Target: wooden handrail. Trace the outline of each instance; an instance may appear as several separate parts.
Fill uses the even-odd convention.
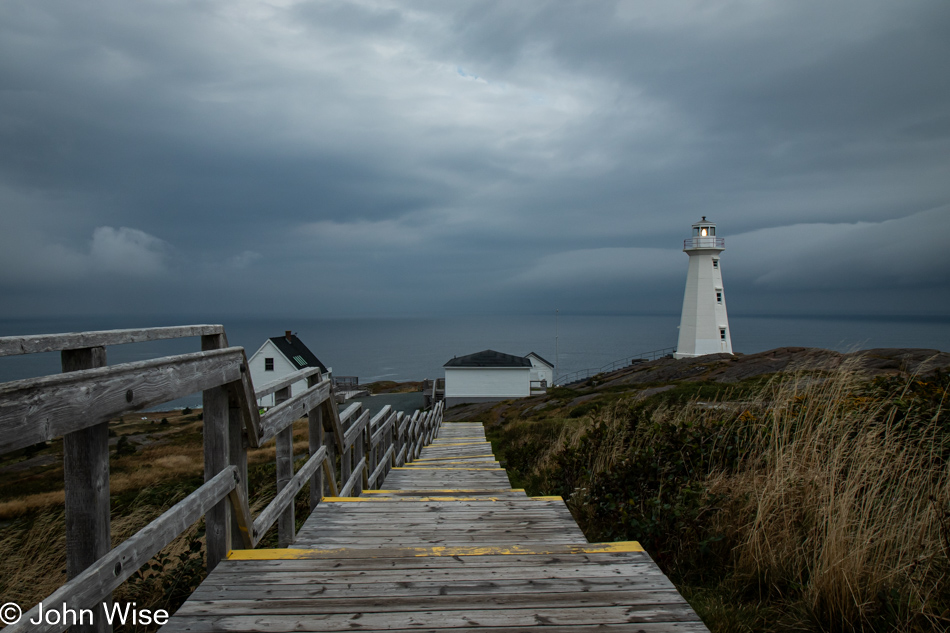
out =
[[[10,382],[0,385],[0,454],[59,437],[94,425],[130,411],[139,410],[214,387],[241,380],[243,370],[243,348],[226,348],[219,350],[180,355]]]
[[[370,420],[369,411],[365,411],[346,431],[344,437],[344,450],[345,450],[353,446],[360,434],[368,424]]]
[[[307,482],[311,475],[322,466],[326,457],[326,448],[322,447],[319,451],[310,458],[306,463],[294,476],[288,484],[254,520],[251,534],[252,546],[256,546],[266,531],[274,524],[280,513],[294,498]]]
[[[354,489],[357,483],[363,476],[366,463],[366,459],[364,456],[358,464],[351,475],[349,479],[338,494],[342,497],[347,497]]]
[[[384,435],[396,420],[396,414],[392,412],[386,421],[379,425],[378,429],[373,434],[371,440],[371,446],[375,448],[382,440]]]
[[[267,411],[261,418],[261,427],[259,443],[263,444],[296,420],[302,417],[310,411],[320,405],[330,397],[331,381],[327,379],[299,394],[283,402]]]
[[[362,405],[359,403],[355,403],[349,406],[343,412],[339,414],[339,420],[341,424],[345,426],[348,420],[355,415],[361,411]]]
[[[255,398],[259,399],[274,393],[279,390],[301,381],[304,381],[313,376],[321,378],[321,371],[319,367],[302,369],[287,376],[270,382],[259,388],[255,392]]]
[[[392,405],[385,405],[376,415],[372,417],[371,422],[371,428],[375,428],[385,420],[388,416],[392,410]]]
[[[168,327],[108,330],[87,332],[0,337],[0,357],[7,356],[88,348],[169,339],[224,334],[224,327],[220,325],[191,325]]]
[[[103,595],[109,594],[163,548],[173,541],[183,530],[183,526],[189,526],[194,523],[214,505],[226,497],[240,483],[236,468],[228,467],[137,533],[112,550],[82,573],[59,588],[42,602],[78,611],[100,601]],[[33,625],[30,621],[37,620],[38,606],[24,614],[18,623],[9,625],[4,631],[8,633],[58,633],[68,628],[68,624],[46,624]]]
[[[76,568],[78,573],[43,602],[79,609],[96,605],[153,556],[204,514],[209,570],[232,548],[254,548],[276,521],[281,544],[290,545],[295,538],[293,511],[295,497],[307,483],[311,483],[311,508],[322,500],[325,485],[333,496],[358,495],[364,489],[379,486],[391,467],[413,460],[424,443],[437,434],[443,405],[439,402],[430,412],[396,413],[389,405],[373,416],[357,402],[339,413],[331,380],[312,367],[255,390],[243,348],[229,347],[222,325],[143,329],[0,338],[0,355],[62,350],[64,374],[0,384],[0,454],[65,435],[65,439],[93,430],[101,436],[77,439],[108,469],[107,421],[127,412],[146,408],[198,392],[204,393],[205,484],[128,540],[109,551],[109,530],[91,535],[97,552]],[[278,494],[255,519],[249,510],[247,481],[247,447],[258,447],[277,436]],[[201,352],[105,367],[104,346],[181,336],[201,336]],[[310,434],[310,457],[294,473],[292,423],[307,416]],[[274,393],[277,404],[261,416],[255,400]],[[108,486],[95,502],[96,512],[109,516]],[[8,630],[17,633],[37,612],[36,608]],[[291,397],[290,386],[305,379],[309,388]],[[29,630],[63,631],[67,626],[47,625]],[[67,486],[67,509],[79,507]],[[77,478],[79,485],[92,485],[88,479]],[[326,431],[333,437],[324,443]]]

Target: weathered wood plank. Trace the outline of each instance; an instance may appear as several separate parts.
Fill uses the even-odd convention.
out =
[[[297,395],[282,401],[265,413],[261,418],[261,443],[266,442],[286,428],[296,420],[301,418],[311,410],[319,406],[330,397],[330,380],[327,379]],[[289,389],[287,386],[282,389]]]
[[[320,405],[311,409],[308,414],[308,444],[309,453],[311,457],[317,453],[323,446],[324,429],[323,420],[323,410]],[[311,476],[310,487],[310,502],[309,506],[311,511],[315,510],[322,498],[324,490],[324,482],[322,469],[316,469]]]
[[[325,475],[327,478],[327,483],[332,495],[339,495],[339,490],[333,468],[329,462],[329,460],[324,460],[323,466]]]
[[[386,419],[386,420],[379,425],[373,433],[371,443],[374,448],[379,445],[380,441],[391,428],[396,419],[395,413],[391,413]]]
[[[684,601],[675,591],[633,591],[629,590],[602,592],[592,591],[558,595],[540,592],[412,597],[378,597],[371,600],[344,601],[340,600],[259,598],[242,600],[230,598],[201,602],[194,601],[184,604],[176,614],[180,616],[231,615],[253,614],[262,616],[277,615],[313,615],[351,613],[357,610],[361,613],[400,613],[429,610],[447,612],[492,609],[541,609],[556,606],[561,609],[599,607],[620,607],[638,605],[682,605]]]
[[[240,549],[254,546],[250,540],[250,518],[247,499],[248,464],[247,451],[249,444],[244,422],[244,411],[240,405],[240,401],[234,397],[234,389],[228,384],[228,462],[237,469],[240,484],[230,497],[232,502],[231,549]],[[240,505],[243,498],[243,507]]]
[[[393,448],[391,445],[377,466],[373,473],[369,475],[367,488],[375,487],[377,479],[384,471],[393,453]]]
[[[541,630],[545,633],[709,633],[707,628],[700,622],[688,621],[686,622],[636,622],[558,626],[543,623],[543,629],[533,628],[542,625],[536,622],[533,626],[516,626],[509,624],[498,627],[477,627],[478,633],[521,633],[527,631]],[[226,631],[233,633],[301,631],[305,633],[322,631],[317,622],[310,626],[299,624],[291,617],[289,621],[266,625],[259,628],[245,628],[255,626],[250,618],[195,618],[180,622],[173,620],[161,630],[166,633],[204,633]],[[447,623],[445,627],[439,625],[431,627],[413,626],[412,630],[417,633],[444,633],[457,627],[464,630],[472,630],[473,626],[459,626],[454,623]],[[374,633],[394,630],[390,628],[359,628],[360,633]]]
[[[386,420],[392,411],[392,405],[385,405],[376,415],[372,417],[371,422],[371,428],[375,429]]]
[[[176,338],[222,334],[225,328],[221,325],[193,325],[185,326],[133,329],[124,329],[81,332],[0,337],[0,357],[6,356],[89,348]]]
[[[242,347],[210,351],[72,372],[65,374],[15,381],[0,385],[0,454],[52,439],[105,421],[128,411],[139,410],[240,379],[243,356]]]
[[[350,419],[359,414],[362,410],[362,403],[354,403],[349,406],[341,413],[339,413],[339,420],[341,425],[346,425]]]
[[[212,507],[228,495],[237,483],[237,473],[235,467],[229,467],[216,476],[140,531],[119,545],[78,576],[61,587],[41,602],[48,605],[62,605],[68,609],[88,608],[113,591],[140,567],[194,523]],[[38,607],[34,607],[22,617],[18,623],[9,625],[4,629],[4,633],[62,633],[68,625],[39,624],[35,625],[30,622],[37,619]]]
[[[258,449],[261,445],[261,421],[248,366],[246,356],[242,350],[241,376],[239,380],[228,383],[229,395],[233,408],[241,410],[241,418],[246,429],[246,437],[249,445]]]
[[[230,467],[229,446],[228,394],[226,387],[214,387],[203,392],[203,433],[204,455],[204,475],[206,483],[213,480],[218,474]],[[231,544],[231,517],[228,504],[223,498],[215,506],[209,509],[205,516],[206,526],[206,565],[209,572],[215,568],[226,556]]]
[[[253,522],[252,537],[255,545],[277,519],[283,508],[292,503],[294,498],[314,472],[325,463],[326,453],[325,445],[316,452],[286,484],[270,503],[258,516]]]
[[[276,487],[278,496],[294,477],[293,454],[293,425],[289,423],[276,432]],[[279,547],[288,547],[293,544],[295,537],[295,508],[292,502],[293,496],[289,496],[290,501],[281,504],[278,514],[278,541]],[[275,392],[275,406],[273,410],[279,410],[290,398],[291,388],[287,386]],[[263,436],[267,435],[267,422],[262,418],[262,426]],[[263,535],[264,529],[257,534]],[[288,501],[285,497],[281,501]]]
[[[368,410],[362,413],[351,425],[345,432],[343,446],[345,450],[353,446],[370,421],[370,414]]]
[[[346,418],[351,415],[360,410],[361,406],[359,403],[355,403],[345,410],[341,417],[331,384],[331,396],[323,403],[324,413],[328,421],[333,436],[337,451],[341,457],[344,455],[343,443],[345,434],[343,424]]]
[[[312,377],[321,378],[321,371],[319,367],[313,367],[299,370],[285,377],[277,379],[255,389],[255,397],[259,399],[292,385],[298,382],[310,379]]]
[[[352,492],[362,477],[366,461],[363,457],[357,464],[349,478],[343,487],[340,491],[340,496],[346,496]]]
[[[111,549],[111,532],[108,421],[67,434],[63,438],[66,532],[67,578],[72,580]],[[107,366],[107,356],[105,347],[61,351],[62,372],[69,372]],[[102,605],[96,605],[94,623],[74,627],[74,633],[105,633],[107,629]],[[112,601],[110,593],[106,598],[106,602]]]
[[[235,486],[228,495],[231,502],[232,513],[235,518],[234,525],[236,535],[232,536],[232,548],[237,549],[241,547],[245,549],[252,549],[256,544],[253,538],[253,520],[250,512],[247,488],[247,478],[246,467],[243,471],[237,466],[233,466],[235,470]]]
[[[383,551],[378,550],[375,557],[348,558],[341,564],[342,557],[322,558],[260,560],[243,560],[237,555],[233,555],[222,568],[231,573],[242,573],[253,574],[264,571],[276,571],[292,574],[299,572],[341,571],[344,567],[347,572],[383,570],[392,571],[493,568],[502,566],[510,568],[521,567],[544,568],[592,566],[590,577],[604,576],[615,580],[634,581],[635,577],[618,578],[615,565],[621,564],[636,572],[636,578],[640,577],[639,571],[654,569],[654,576],[665,578],[653,567],[648,555],[636,552],[520,554],[500,555],[413,556],[386,557]],[[611,568],[602,574],[597,568],[607,566]],[[334,578],[328,576],[327,583],[335,582]],[[373,582],[373,578],[367,576],[364,581]],[[667,582],[663,587],[672,588],[672,584]]]
[[[397,623],[398,628],[432,627],[440,629],[482,627],[535,627],[584,625],[596,622],[601,624],[697,622],[699,617],[687,606],[672,604],[641,604],[625,606],[603,606],[595,608],[561,608],[553,605],[528,609],[512,608],[501,610],[486,609],[469,611],[429,610],[403,614],[397,621],[389,613],[364,613],[359,620],[360,629],[390,630]],[[228,615],[176,618],[173,622],[188,623],[188,629],[177,629],[169,623],[166,631],[184,630],[193,631],[239,631],[244,630],[280,633],[288,631],[322,632],[327,631],[353,631],[353,614],[339,614],[315,613],[302,616],[269,615],[265,619],[254,616]]]
[[[248,584],[235,586],[208,581],[202,584],[193,595],[193,600],[252,599],[304,599],[327,600],[352,599],[367,600],[379,597],[405,597],[414,598],[435,596],[509,594],[535,592],[543,592],[548,594],[640,590],[653,592],[674,590],[673,585],[666,579],[659,581],[637,577],[549,579],[498,579],[475,581],[405,581],[385,582],[364,577],[362,582],[322,583],[313,586],[297,585],[260,585]]]

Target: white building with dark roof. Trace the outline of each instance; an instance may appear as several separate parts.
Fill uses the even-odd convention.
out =
[[[248,363],[255,389],[306,368],[319,367],[324,377],[330,371],[301,340],[290,331],[286,331],[284,336],[270,338],[252,355]],[[291,385],[291,396],[303,392],[307,387],[307,380],[302,380]],[[269,407],[274,405],[274,395],[272,394],[263,398],[258,402],[259,406]]]
[[[554,371],[554,365],[535,352],[531,352],[525,357],[530,361],[532,366],[531,373],[531,386],[533,392],[542,391],[553,385]]]
[[[542,358],[534,353],[524,357],[507,354],[491,350],[485,350],[477,353],[455,358],[445,363],[445,400],[446,406],[469,403],[498,401],[529,396],[533,393],[544,393],[540,389],[540,383],[546,367],[548,372],[553,372],[553,367]],[[551,378],[545,378],[547,386],[551,384]],[[532,389],[532,380],[539,384]]]

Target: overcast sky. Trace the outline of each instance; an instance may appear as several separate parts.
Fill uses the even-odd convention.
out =
[[[358,316],[478,313],[679,313],[687,267],[682,241],[702,214],[716,222],[727,246],[721,260],[730,314],[950,314],[950,4],[946,0],[558,2],[306,2],[218,0],[195,2],[3,0],[0,17],[0,316],[115,313]]]

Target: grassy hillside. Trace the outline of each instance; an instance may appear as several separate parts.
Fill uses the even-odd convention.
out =
[[[488,406],[449,409],[449,416],[484,420],[497,454],[505,461],[511,477],[533,494],[562,495],[590,541],[639,540],[714,631],[929,631],[950,629],[950,436],[945,408],[950,378],[923,354],[878,353],[876,357],[781,350],[771,356],[649,363],[552,392],[546,396]]]

